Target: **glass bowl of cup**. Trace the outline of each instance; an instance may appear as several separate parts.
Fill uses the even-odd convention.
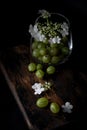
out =
[[[46,65],[51,65],[56,66],[66,62],[71,54],[73,47],[72,34],[69,20],[68,19],[68,18],[61,14],[57,13],[50,13],[45,10],[41,10],[39,11],[40,15],[36,18],[34,25],[30,25],[29,28],[29,33],[31,34],[30,45],[30,53],[32,57],[35,62],[40,63]]]

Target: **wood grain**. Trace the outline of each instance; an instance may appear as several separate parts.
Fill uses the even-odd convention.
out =
[[[32,61],[32,57],[30,54],[30,50],[28,45],[21,45],[19,46],[13,47],[6,49],[0,53],[0,63],[1,69],[9,85],[14,96],[15,97],[16,95],[16,100],[18,103],[20,110],[21,110],[28,125],[29,129],[34,130],[34,129],[41,130],[55,130],[60,127],[64,125],[74,121],[84,114],[87,110],[87,107],[84,107],[86,103],[87,99],[86,93],[87,91],[87,75],[85,75],[82,71],[78,70],[75,68],[68,62],[60,66],[57,66],[57,73],[54,74],[56,75],[50,76],[45,76],[42,80],[37,78],[34,73],[30,73],[28,70],[28,64]],[[52,114],[50,110],[49,111],[49,106],[51,102],[56,102],[60,105],[64,104],[67,100],[68,101],[74,106],[73,111],[71,114],[67,114],[62,112],[62,110],[57,114]],[[34,95],[34,92],[31,87],[35,82],[41,82],[48,81],[48,80],[53,82],[53,87],[51,90],[40,95]],[[42,96],[46,96],[49,100],[49,104],[47,108],[43,109],[38,108],[36,105],[36,100]]]

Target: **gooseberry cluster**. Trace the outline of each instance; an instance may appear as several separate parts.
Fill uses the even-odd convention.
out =
[[[32,56],[37,59],[40,63],[48,64],[51,65],[49,64],[54,65],[56,65],[61,62],[64,58],[65,57],[69,54],[69,50],[67,46],[64,45],[64,43],[59,44],[55,43],[56,44],[50,44],[47,42],[42,42],[34,40],[31,46],[32,50]],[[66,39],[63,39],[67,41],[67,37]]]
[[[42,97],[40,98],[36,101],[36,105],[40,108],[43,108],[48,106],[49,102],[47,98],[46,97]],[[59,112],[60,111],[60,107],[59,104],[58,104],[55,102],[51,102],[50,104],[50,108],[51,112],[55,114]]]
[[[37,64],[33,62],[31,62],[28,66],[28,70],[31,72],[35,72],[35,75],[39,78],[43,78],[45,74],[51,75],[55,73],[56,69],[55,67],[50,65],[51,66],[48,66],[44,72],[43,67],[43,65],[41,64]]]

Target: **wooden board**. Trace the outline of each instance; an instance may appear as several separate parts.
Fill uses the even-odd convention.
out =
[[[35,75],[34,73],[30,73],[28,70],[28,65],[32,59],[30,52],[29,45],[22,45],[14,47],[13,47],[6,49],[0,53],[0,66],[2,71],[11,90],[17,102],[20,109],[29,128],[29,129],[34,130],[55,130],[58,128],[75,121],[81,119],[83,115],[87,112],[86,101],[87,103],[87,98],[86,94],[87,90],[87,75],[83,72],[76,68],[75,67],[73,68],[72,64],[68,61],[62,65],[57,67],[57,74],[56,72],[54,76],[47,76],[42,80],[38,79]],[[72,103],[73,105],[73,109],[72,113],[69,114],[62,112],[62,109],[58,114],[54,114],[49,110],[49,106],[46,108],[41,109],[36,106],[36,100],[42,96],[46,96],[48,97],[50,102],[56,102],[60,105],[61,105],[68,101]],[[52,89],[46,93],[39,95],[34,95],[34,91],[32,89],[32,85],[36,82],[43,82],[43,80],[47,80],[51,81],[55,84],[54,85],[53,89]]]

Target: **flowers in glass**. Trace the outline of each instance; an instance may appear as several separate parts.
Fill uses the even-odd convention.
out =
[[[36,58],[36,59],[42,63],[57,65],[58,63],[62,63],[66,59],[69,54],[70,50],[69,46],[70,34],[70,28],[69,21],[62,15],[55,13],[50,13],[45,10],[41,10],[39,11],[40,15],[36,20],[33,26],[31,23],[29,27],[29,32],[31,36],[32,40],[31,51],[32,49],[32,56]],[[43,60],[46,59],[48,60]]]
[[[44,10],[41,12],[42,11],[38,11],[41,13],[41,17],[43,20],[43,22],[38,19],[34,26],[32,25],[29,26],[29,32],[34,39],[38,41],[47,42],[52,44],[56,43],[60,44],[63,37],[65,37],[69,35],[69,25],[65,22],[57,23],[59,22],[54,22],[49,18],[51,18],[51,14]]]

